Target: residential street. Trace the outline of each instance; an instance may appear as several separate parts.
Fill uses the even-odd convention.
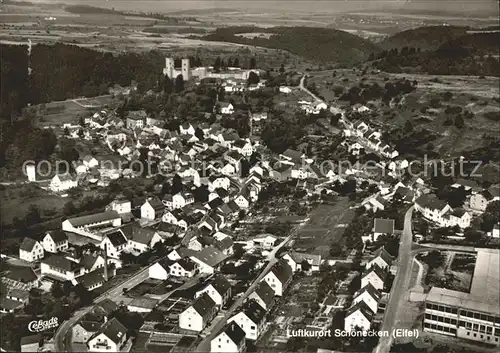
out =
[[[406,291],[409,284],[413,257],[411,253],[411,249],[413,240],[412,229],[412,215],[414,206],[411,206],[405,215],[404,228],[401,237],[399,251],[397,273],[391,289],[389,300],[387,304],[383,322],[381,326],[380,331],[389,331],[389,337],[384,337],[380,338],[379,344],[375,349],[374,353],[389,353],[393,341],[392,332],[395,328],[397,314],[399,310],[405,310],[401,306]]]
[[[201,341],[196,349],[196,352],[210,352],[210,342],[219,332],[227,322],[228,319],[232,316],[234,312],[246,299],[255,289],[262,279],[270,270],[273,265],[278,261],[276,257],[276,253],[291,240],[301,226],[300,225],[294,229],[290,235],[286,238],[270,252],[269,257],[269,263],[251,285],[243,295],[235,301],[222,318],[216,325],[212,327],[210,333]]]

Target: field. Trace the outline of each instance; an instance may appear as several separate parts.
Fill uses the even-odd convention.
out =
[[[328,205],[324,204],[318,206],[310,213],[308,222],[300,231],[295,240],[294,247],[297,251],[311,252],[317,254],[321,254],[323,258],[329,255],[329,250],[331,242],[339,242],[344,232],[346,224],[347,226],[354,216],[354,210],[349,209],[350,203],[346,197],[337,197],[333,203]]]

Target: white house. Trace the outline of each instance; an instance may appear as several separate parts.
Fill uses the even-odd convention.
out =
[[[363,301],[370,308],[373,313],[377,313],[378,308],[378,304],[381,298],[381,293],[377,290],[369,283],[364,287],[359,290],[355,295],[353,299],[353,305],[357,304],[358,302]]]
[[[319,271],[319,268],[321,264],[321,255],[317,255],[301,253],[296,252],[292,251],[292,252],[285,254],[283,257],[291,268],[293,272],[301,271],[304,270],[304,263],[308,263],[309,267],[308,271],[315,272]]]
[[[248,209],[250,204],[251,199],[249,190],[247,189],[249,188],[243,188],[240,193],[234,200],[235,203],[242,209]]]
[[[42,276],[54,277],[62,281],[66,280],[71,281],[77,277],[83,275],[85,271],[83,266],[77,262],[56,254],[46,257],[41,261],[41,265],[40,267]]]
[[[106,249],[107,256],[112,258],[119,259],[119,257],[122,252],[127,250],[128,242],[122,230],[118,228],[118,230],[107,233],[103,238],[100,244],[100,249]]]
[[[384,247],[381,247],[376,251],[374,255],[371,259],[366,265],[367,270],[368,269],[375,265],[375,264],[379,266],[380,268],[384,270],[388,270],[390,267],[392,263],[392,258],[390,254],[386,251]]]
[[[184,311],[179,314],[179,325],[180,329],[191,331],[201,332],[213,319],[217,312],[217,304],[205,293],[199,297],[195,300],[191,306],[187,307]]]
[[[211,346],[210,353],[243,353],[246,348],[245,333],[238,324],[234,322],[230,322],[223,327],[220,333],[211,340]]]
[[[143,253],[151,249],[158,243],[163,241],[163,239],[158,232],[153,229],[149,228],[142,228],[135,224],[131,224],[123,227],[121,229],[126,238],[128,239],[127,250],[135,255]]]
[[[30,262],[38,261],[44,257],[44,249],[41,243],[31,238],[25,237],[19,249],[19,255],[20,259]]]
[[[223,175],[211,175],[208,179],[208,190],[211,192],[215,191],[218,188],[222,188],[226,190],[228,190],[230,186],[230,180],[227,176]]]
[[[384,290],[384,285],[386,277],[387,277],[387,273],[382,270],[377,264],[373,264],[362,276],[361,281],[361,287],[364,287],[370,283],[371,283],[374,288],[380,291]]]
[[[347,311],[344,324],[344,330],[348,332],[355,330],[369,331],[372,319],[374,314],[364,301],[360,301],[354,305]]]
[[[46,252],[55,253],[67,250],[69,245],[68,238],[63,230],[56,230],[47,232],[42,241],[43,248]]]
[[[84,166],[89,170],[98,166],[99,165],[99,161],[95,158],[93,156],[87,155],[82,160]]]
[[[263,281],[258,284],[256,289],[249,295],[248,299],[252,299],[256,301],[259,305],[267,311],[269,311],[274,302],[274,290],[270,287],[268,283]]]
[[[292,92],[292,89],[290,87],[284,86],[280,86],[279,88],[279,92],[283,93],[288,94]]]
[[[98,331],[101,326],[101,322],[82,320],[72,327],[72,334],[71,336],[72,342],[79,343],[86,343],[92,335],[93,335]]]
[[[179,126],[180,134],[183,135],[194,135],[195,133],[195,128],[189,123],[185,123]]]
[[[288,286],[292,279],[293,272],[289,265],[284,261],[280,261],[275,264],[267,274],[263,277],[261,281],[267,282],[274,292],[276,296],[282,296],[285,290]]]
[[[453,209],[443,200],[438,199],[436,195],[432,194],[422,194],[415,202],[415,210],[416,210],[422,213],[424,217],[437,223],[442,226],[446,226],[445,223],[446,223],[443,217],[447,212]]]
[[[89,352],[118,352],[122,349],[125,344],[126,340],[126,336],[127,330],[116,318],[112,318],[112,319],[108,321],[93,335],[90,338],[87,342],[87,347]]]
[[[385,234],[390,235],[394,234],[395,228],[395,222],[393,219],[389,219],[375,218],[374,221],[374,226],[372,235],[362,236],[363,243],[369,240],[372,242],[377,241],[377,240],[380,236]]]
[[[103,236],[98,232],[103,229],[117,227],[122,224],[122,219],[116,211],[109,211],[85,216],[68,219],[62,222],[62,231],[70,232],[89,237],[101,241]]]
[[[165,207],[161,201],[156,197],[152,197],[147,199],[141,207],[141,218],[147,219],[150,220],[154,220],[159,218],[162,217],[163,213],[164,213]]]
[[[226,115],[230,115],[234,113],[234,107],[231,103],[225,102],[221,102],[220,105],[221,113]]]
[[[150,266],[148,270],[149,274],[149,278],[154,279],[160,280],[164,280],[168,279],[170,268],[169,270],[170,263],[167,259],[167,261],[162,260],[162,261],[157,262]]]
[[[169,274],[172,276],[177,277],[187,277],[189,278],[194,276],[197,272],[197,265],[191,260],[187,258],[183,258],[175,262],[170,266],[170,270]]]
[[[488,236],[494,238],[500,238],[500,226],[499,224],[495,224],[491,232],[488,232]]]
[[[276,243],[278,239],[273,235],[268,233],[264,233],[257,236],[252,240],[254,246],[257,246],[264,250],[270,250],[277,245]]]
[[[107,204],[106,210],[109,211],[115,211],[119,214],[124,214],[131,213],[131,201],[125,200],[113,200],[108,206]]]
[[[236,141],[231,145],[231,149],[235,150],[236,151],[242,155],[246,157],[250,157],[252,155],[253,151],[253,147],[251,142],[247,140],[243,139],[240,139]]]
[[[469,202],[470,208],[476,211],[483,212],[485,211],[489,203],[500,200],[499,188],[491,188],[482,192],[471,195]]]
[[[228,320],[229,323],[233,322],[237,323],[240,328],[245,332],[245,338],[254,341],[259,338],[263,331],[265,322],[265,317],[267,313],[265,309],[260,306],[255,300],[250,300],[244,303],[240,311]]]
[[[166,194],[163,199],[163,204],[168,208],[166,209],[172,210],[182,208],[185,206],[194,202],[194,198],[193,194],[186,192],[181,192],[183,193],[178,193],[174,195]]]
[[[64,174],[55,175],[51,180],[49,188],[54,192],[58,192],[65,191],[78,186],[78,181],[72,176],[68,173]]]
[[[194,254],[189,258],[195,263],[196,263],[199,270],[202,273],[212,274],[219,265],[224,261],[226,257],[221,251],[214,247],[210,246],[211,247],[206,247],[200,251]]]
[[[201,291],[196,292],[195,297],[196,298],[200,297],[203,293],[207,293],[210,297],[217,305],[222,306],[228,301],[231,296],[231,283],[221,276],[217,276],[205,287]]]
[[[463,229],[469,227],[471,222],[472,218],[471,214],[460,208],[456,208],[458,209],[448,211],[443,217],[443,221],[445,226],[451,227],[458,226]]]

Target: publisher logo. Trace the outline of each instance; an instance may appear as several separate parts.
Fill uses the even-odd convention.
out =
[[[32,321],[28,324],[28,328],[30,332],[42,332],[52,328],[54,328],[59,326],[58,319],[57,317],[53,317],[49,320],[44,320]]]

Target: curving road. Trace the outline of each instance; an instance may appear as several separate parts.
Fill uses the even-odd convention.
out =
[[[409,285],[411,275],[412,261],[413,258],[411,249],[413,241],[412,226],[412,214],[415,206],[411,206],[405,214],[404,226],[399,247],[398,262],[398,268],[396,276],[391,289],[389,300],[387,304],[382,325],[380,330],[389,332],[389,337],[384,337],[380,338],[378,346],[374,350],[375,353],[389,353],[393,341],[392,332],[395,328],[398,311],[403,310],[402,305],[405,293]]]

